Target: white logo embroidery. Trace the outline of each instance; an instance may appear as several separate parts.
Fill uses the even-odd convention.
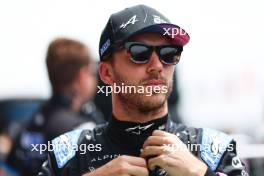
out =
[[[106,159],[111,160],[116,158],[122,155],[120,154],[112,154],[108,155],[105,155],[99,156],[95,158],[93,158],[90,160],[90,164],[91,163],[99,161],[106,160]]]
[[[90,172],[95,171],[95,168],[93,167],[89,167]]]
[[[232,158],[232,166],[236,168],[242,168],[243,167],[242,164],[241,160],[236,156],[237,157]]]
[[[109,48],[110,44],[110,39],[108,39],[102,46],[100,50],[100,55],[104,55],[102,54]]]
[[[120,25],[120,29],[121,28],[125,29],[127,25],[131,24],[135,24],[135,22],[140,21],[135,18],[138,16],[135,15],[131,18],[124,24],[124,22]]]
[[[151,127],[153,125],[155,125],[153,123],[145,126],[141,126],[139,125],[135,127],[132,127],[125,130],[128,132],[130,132],[134,134],[140,135],[142,130],[143,131],[144,131]]]
[[[163,23],[167,23],[167,21],[163,19],[162,19],[158,16],[157,15],[153,15],[153,17],[154,23],[158,24]]]
[[[241,175],[242,176],[249,176],[249,174],[244,170],[242,170]]]
[[[164,125],[162,125],[158,127],[158,130],[163,130],[167,127]]]

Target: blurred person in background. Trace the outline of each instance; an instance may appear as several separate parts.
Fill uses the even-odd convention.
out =
[[[95,94],[97,82],[96,73],[97,71],[95,62],[91,57],[87,47],[82,43],[75,40],[64,38],[58,38],[53,41],[49,45],[46,58],[46,62],[49,78],[52,88],[52,96],[34,115],[32,119],[16,140],[8,158],[8,164],[16,170],[22,175],[36,175],[36,171],[40,169],[41,164],[46,157],[46,153],[41,154],[39,151],[32,151],[33,145],[40,144],[45,144],[50,140],[59,135],[76,128],[83,128],[90,129],[94,128],[96,124],[103,123],[104,119],[102,114],[93,103],[92,100]]]

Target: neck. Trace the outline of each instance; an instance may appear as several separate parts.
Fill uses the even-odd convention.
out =
[[[81,96],[77,95],[79,94],[73,91],[65,91],[63,94],[67,97],[71,99],[71,106],[72,110],[74,110],[76,112],[80,112],[83,102],[83,98],[82,100]]]
[[[81,101],[78,97],[74,97],[76,98],[73,98],[72,103],[72,109],[77,112],[80,112],[82,104],[83,104],[82,99]]]
[[[141,112],[135,107],[128,107],[125,105],[120,101],[118,101],[117,97],[112,97],[113,113],[113,114],[116,118],[117,119],[121,121],[126,121],[139,123],[143,123],[163,117],[168,114],[168,110],[167,101],[159,108],[148,112]]]

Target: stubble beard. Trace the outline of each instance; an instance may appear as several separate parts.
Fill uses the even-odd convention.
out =
[[[153,92],[151,96],[146,96],[146,93],[137,93],[139,92],[125,93],[123,92],[117,93],[117,95],[121,102],[124,107],[125,108],[130,111],[138,111],[139,113],[146,114],[150,114],[156,112],[157,112],[163,108],[164,108],[166,102],[172,91],[172,82],[173,84],[172,78],[170,81],[166,80],[164,80],[166,85],[165,85],[167,89],[166,93],[159,93],[157,94]],[[116,85],[121,86],[121,85],[126,86],[134,86],[138,87],[139,86],[143,86],[141,83],[144,81],[141,81],[137,84],[129,82],[128,79],[125,78],[119,74],[115,73],[116,81]],[[151,76],[152,79],[157,76]]]

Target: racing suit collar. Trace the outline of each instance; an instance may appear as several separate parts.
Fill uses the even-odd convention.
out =
[[[51,104],[54,105],[52,104],[57,105],[59,105],[67,108],[71,107],[72,102],[71,98],[68,97],[61,93],[54,93],[51,98],[50,101]]]
[[[107,132],[109,138],[115,143],[123,149],[140,149],[142,146],[145,140],[150,136],[151,136],[153,131],[158,129],[161,130],[165,130],[168,119],[168,114],[158,119],[157,119],[149,121],[145,123],[138,123],[126,121],[121,121],[117,119],[113,114],[111,118],[110,118],[108,127]]]

